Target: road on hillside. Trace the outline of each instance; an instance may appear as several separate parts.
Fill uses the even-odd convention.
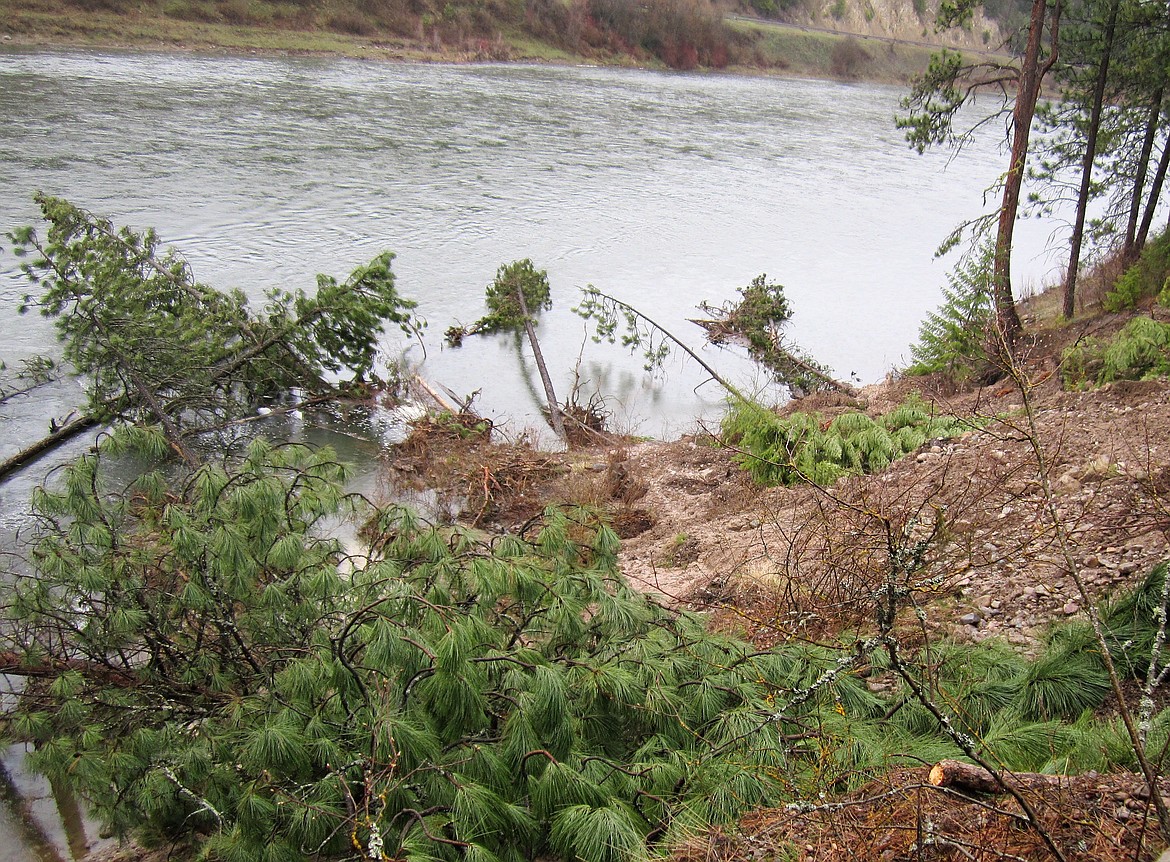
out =
[[[898,45],[906,45],[937,49],[947,47],[938,43],[846,31],[839,29],[787,23],[774,20],[742,15],[724,15],[725,19],[739,21],[765,27],[786,30],[820,33],[831,35],[852,37],[861,40],[869,40]],[[994,51],[971,48],[953,49],[965,52],[1002,60],[1012,60],[1011,55],[1001,51]]]

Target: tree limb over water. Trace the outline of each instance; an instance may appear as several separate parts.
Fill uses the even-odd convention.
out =
[[[65,361],[87,378],[87,401],[83,418],[59,429],[0,466],[0,480],[87,426],[155,423],[162,427],[169,446],[191,464],[200,458],[190,445],[202,433],[253,412],[257,405],[298,390],[311,395],[340,392],[347,384],[364,384],[373,371],[380,337],[388,323],[415,337],[426,324],[413,313],[417,304],[398,295],[391,269],[393,254],[385,251],[341,281],[318,275],[316,292],[271,290],[261,311],[252,311],[242,291],[220,292],[196,281],[187,263],[172,250],[161,249],[155,232],[120,228],[61,199],[38,194],[36,199],[48,227],[43,236],[30,226],[7,234],[17,256],[29,259],[20,268],[39,293],[25,297],[22,312],[34,307],[54,321]]]

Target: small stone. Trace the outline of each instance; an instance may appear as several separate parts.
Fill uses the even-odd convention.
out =
[[[1079,612],[1080,608],[1079,604],[1073,601],[1069,601],[1063,605],[1062,611],[1065,615],[1070,616]]]
[[[1042,596],[1048,596],[1052,594],[1052,589],[1044,584],[1037,584],[1034,590],[1035,594]]]
[[[1099,556],[1095,554],[1090,554],[1083,559],[1083,566],[1090,568],[1099,568],[1101,563]]]
[[[987,607],[991,606],[992,598],[990,594],[984,594],[975,600],[974,604],[979,607]]]
[[[1030,600],[1035,598],[1036,594],[1036,590],[1033,586],[1028,586],[1023,589],[1022,594],[1023,598]]]
[[[981,620],[981,615],[977,612],[972,612],[965,614],[959,618],[959,622],[964,625],[972,626],[977,628]]]
[[[999,610],[1002,606],[1002,601],[997,599],[991,601],[990,606],[992,609]]]
[[[1135,561],[1128,561],[1123,563],[1118,567],[1118,571],[1122,574],[1127,575],[1137,572],[1141,567],[1139,563]]]

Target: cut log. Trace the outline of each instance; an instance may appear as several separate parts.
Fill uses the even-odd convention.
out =
[[[418,386],[438,404],[440,408],[454,415],[458,414],[459,410],[443,397],[421,376],[416,374],[414,380]]]
[[[1006,792],[1004,787],[989,771],[978,766],[954,760],[944,760],[934,764],[929,773],[928,780],[931,785],[939,787],[947,787],[965,791],[989,794],[996,794]]]
[[[931,785],[943,788],[949,788],[968,793],[999,794],[1014,791],[1043,788],[1060,788],[1069,784],[1069,777],[1036,773],[1000,773],[1001,782],[990,771],[978,766],[954,760],[942,760],[935,764],[929,772],[928,781]]]

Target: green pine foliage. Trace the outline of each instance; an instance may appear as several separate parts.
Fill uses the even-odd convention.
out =
[[[988,242],[978,252],[963,259],[947,277],[948,285],[943,288],[944,302],[936,311],[930,313],[920,326],[918,340],[911,348],[912,363],[904,372],[911,377],[943,372],[960,381],[970,377],[986,358],[984,347],[986,328],[992,310],[991,293],[992,261],[994,246]]]
[[[587,862],[633,862],[658,855],[689,835],[762,806],[854,787],[893,765],[960,756],[961,748],[904,681],[873,692],[860,674],[889,673],[871,647],[796,643],[765,651],[708,630],[701,616],[668,610],[626,584],[616,569],[617,536],[585,509],[552,509],[520,534],[494,536],[430,526],[402,508],[368,509],[341,490],[346,471],[328,451],[254,441],[232,465],[145,471],[125,488],[104,468],[110,458],[150,463],[167,453],[163,434],[130,426],[112,435],[35,497],[40,529],[29,574],[19,576],[1,629],[6,659],[28,682],[1,722],[7,740],[31,743],[34,767],[74,787],[112,830],[158,841],[190,840],[207,857],[226,861],[383,858],[480,862],[556,857]],[[1094,642],[1074,625],[1056,629],[1039,661],[1030,663],[1003,644],[932,644],[905,658],[913,680],[954,728],[974,739],[983,757],[1012,769],[1077,770],[1129,763],[1133,756],[1117,726],[1091,716],[1106,698]],[[1103,617],[1127,672],[1145,672],[1136,651],[1152,651],[1166,567],[1158,567],[1139,590],[1110,604]],[[357,554],[329,536],[328,526],[357,507],[369,546]],[[1156,715],[1150,737],[1160,746],[1170,728],[1170,714]],[[882,427],[913,427],[913,404]]]
[[[490,312],[471,326],[468,331],[475,334],[517,330],[523,327],[526,318],[521,308],[519,297],[521,291],[530,318],[552,307],[551,292],[546,270],[536,270],[531,260],[526,258],[500,267],[493,282],[486,289],[485,300]]]
[[[551,854],[599,862],[643,858],[647,846],[775,801],[788,760],[772,698],[792,672],[792,663],[755,655],[750,645],[707,633],[701,618],[670,612],[629,587],[614,570],[615,534],[585,512],[553,510],[525,535],[488,540],[458,529],[439,531],[394,508],[373,512],[367,530],[375,549],[368,560],[349,557],[320,527],[352,503],[339,489],[344,473],[328,452],[253,442],[240,465],[196,469],[180,481],[148,471],[126,494],[107,494],[102,459],[133,450],[148,455],[162,448],[157,434],[131,428],[65,472],[60,490],[40,492],[36,506],[45,530],[33,556],[37,575],[20,581],[9,615],[10,646],[37,675],[6,722],[12,737],[36,744],[36,768],[74,784],[112,829],[172,838],[197,831],[215,859],[346,858],[385,852],[390,858],[523,860]]]
[[[249,412],[259,399],[283,396],[293,389],[330,393],[339,374],[361,382],[373,372],[381,334],[390,323],[413,335],[424,325],[414,314],[415,303],[397,294],[388,251],[355,270],[345,282],[319,275],[316,292],[273,290],[260,311],[251,309],[242,291],[220,292],[196,281],[187,263],[174,251],[161,248],[155,232],[120,228],[61,199],[38,194],[36,199],[48,227],[42,235],[29,226],[8,234],[26,277],[36,287],[21,309],[35,308],[54,321],[66,362],[88,379],[89,413],[104,421],[124,420],[207,427]]]
[[[1138,261],[1128,268],[1118,280],[1111,291],[1104,296],[1103,305],[1107,311],[1114,312],[1135,308],[1141,300],[1152,297],[1159,297],[1159,302],[1164,305],[1170,304],[1167,285],[1170,274],[1170,231],[1165,231],[1149,242],[1142,251]]]
[[[901,457],[918,449],[931,440],[957,436],[975,427],[970,421],[934,415],[927,404],[915,396],[888,413],[874,418],[858,411],[845,413],[830,421],[818,413],[796,413],[784,418],[755,404],[734,404],[723,421],[723,434],[741,449],[736,461],[759,483],[766,485],[792,485],[804,481],[827,486],[847,474],[879,472]]]
[[[1160,378],[1170,375],[1170,323],[1164,323],[1145,316],[1134,318],[1110,340],[1086,338],[1065,351],[1062,357],[1062,374],[1065,385],[1074,388],[1101,385],[1120,380],[1143,380]]]

